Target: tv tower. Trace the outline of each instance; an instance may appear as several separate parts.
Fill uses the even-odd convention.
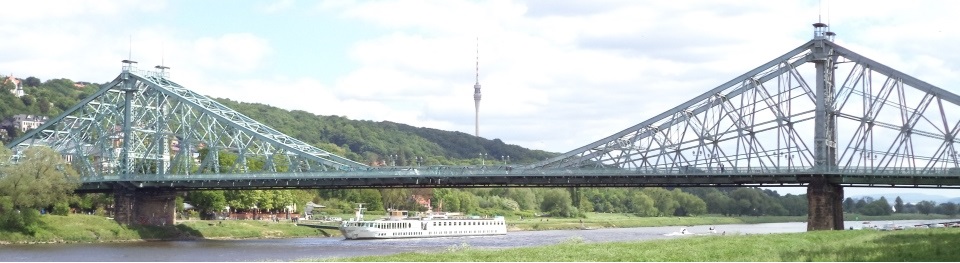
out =
[[[479,50],[478,37],[477,39],[477,46],[476,69],[476,82],[474,86],[475,113],[475,136],[479,138],[479,108],[481,97],[481,86],[479,83]]]

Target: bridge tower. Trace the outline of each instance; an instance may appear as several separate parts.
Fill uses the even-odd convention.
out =
[[[842,187],[837,184],[828,182],[825,174],[837,171],[837,119],[834,107],[836,94],[834,73],[837,56],[831,46],[826,45],[825,41],[833,41],[834,33],[830,31],[827,24],[819,22],[813,24],[814,30],[814,36],[812,50],[812,58],[816,71],[815,109],[814,124],[814,170],[824,174],[817,176],[813,176],[807,187],[808,209],[808,230],[843,230],[843,211],[842,207],[843,195]]]

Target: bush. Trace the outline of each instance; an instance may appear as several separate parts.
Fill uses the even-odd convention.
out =
[[[52,214],[57,215],[65,216],[69,215],[70,211],[70,206],[66,203],[62,202],[54,205],[52,212]]]
[[[107,212],[105,208],[101,207],[97,207],[94,213],[95,215],[100,216],[106,216],[107,214]]]
[[[516,216],[519,216],[525,218],[533,218],[537,217],[537,213],[536,213],[532,211],[516,211],[518,212],[514,212],[515,217]]]
[[[199,212],[195,210],[188,210],[187,213],[187,218],[190,219],[198,219],[199,217]]]
[[[40,214],[38,210],[32,209],[25,209],[21,210],[14,210],[5,212],[0,218],[0,225],[7,229],[20,232],[31,236],[35,234],[39,228],[40,220]]]

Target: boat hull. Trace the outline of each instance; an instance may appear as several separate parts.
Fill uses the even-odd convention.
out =
[[[406,220],[392,221],[388,220],[366,221],[352,221],[344,222],[340,228],[341,234],[347,239],[383,239],[416,238],[443,237],[501,235],[506,235],[506,222],[501,218],[495,219],[459,219],[437,220]]]

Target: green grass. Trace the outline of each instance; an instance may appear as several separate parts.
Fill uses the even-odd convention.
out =
[[[587,228],[617,228],[640,227],[675,226],[704,225],[743,224],[777,223],[786,222],[807,222],[807,216],[734,216],[708,215],[688,217],[638,217],[630,214],[610,213],[587,213],[587,218],[525,218],[521,220],[517,218],[506,218],[511,230],[561,230]],[[944,215],[898,214],[887,216],[866,216],[855,214],[844,214],[845,220],[876,221],[901,220],[928,220],[957,218]]]
[[[209,238],[222,238],[229,239],[252,238],[283,238],[306,237],[329,236],[333,234],[339,234],[339,232],[302,226],[298,226],[288,222],[276,222],[248,220],[231,220],[213,221],[194,220],[180,222],[181,228],[188,228],[197,233],[198,237]]]
[[[68,216],[46,215],[41,216],[40,229],[32,236],[21,233],[8,231],[0,228],[0,243],[35,243],[58,242],[106,242],[151,239],[167,239],[176,238],[179,233],[175,231],[169,231],[170,227],[126,227],[118,224],[114,221],[99,216],[75,214]]]
[[[0,244],[8,243],[95,242],[107,242],[151,240],[188,239],[198,238],[217,239],[272,238],[283,238],[329,236],[338,232],[302,226],[297,226],[288,222],[282,222],[278,223],[265,221],[241,220],[209,221],[186,221],[180,222],[175,226],[160,227],[152,226],[124,226],[111,219],[100,216],[76,214],[67,216],[45,215],[41,216],[40,229],[32,236],[17,232],[0,229]]]
[[[373,256],[327,259],[305,259],[304,261],[436,261],[455,262],[479,261],[488,262],[515,261],[563,262],[630,261],[714,261],[741,262],[772,261],[782,262],[787,261],[955,261],[960,258],[960,228],[942,229],[916,229],[900,231],[875,231],[869,230],[847,231],[822,231],[801,233],[727,236],[704,236],[664,240],[629,242],[587,243],[574,239],[557,245],[499,250],[487,249],[477,249],[461,246],[452,246],[444,252],[434,253],[403,253],[387,256]]]
[[[886,216],[868,216],[857,214],[853,214],[845,213],[844,216],[845,220],[852,221],[877,221],[900,220],[926,220],[949,219],[954,219],[958,216],[951,216],[940,214],[931,214],[927,215],[919,214],[894,214]]]
[[[526,218],[522,220],[518,218],[508,218],[508,223],[511,230],[555,230],[589,228],[616,228],[639,227],[672,226],[707,225],[757,223],[780,222],[798,222],[805,221],[807,217],[726,217],[713,215],[692,217],[638,217],[630,214],[608,213],[587,213],[587,218]]]

